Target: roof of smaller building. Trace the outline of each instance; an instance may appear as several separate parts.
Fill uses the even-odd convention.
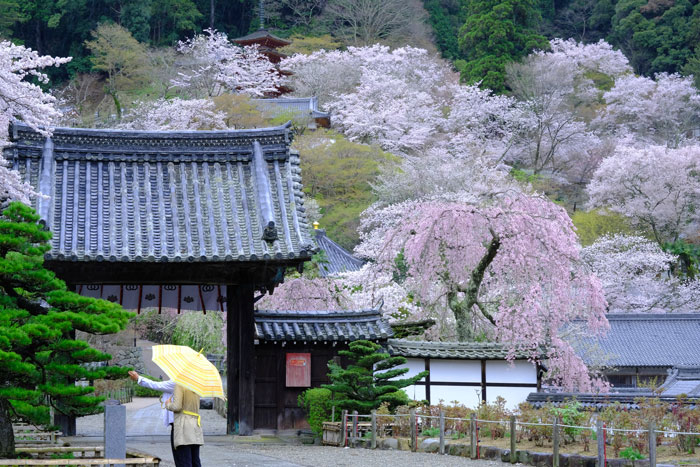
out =
[[[497,343],[473,342],[442,342],[414,341],[395,339],[390,339],[387,342],[388,351],[393,355],[397,355],[409,358],[459,359],[462,360],[499,360],[506,359],[508,355],[508,350],[503,344]],[[524,352],[516,352],[515,359],[524,359],[530,356]]]
[[[373,340],[384,340],[390,338],[393,334],[389,324],[382,319],[380,310],[342,311],[278,311],[256,310],[254,314],[256,338],[262,341],[273,342],[284,341],[307,342],[345,342],[362,339]]]
[[[276,117],[283,114],[295,114],[301,116],[309,116],[313,118],[330,118],[330,114],[322,111],[318,109],[318,102],[316,97],[278,97],[276,98],[270,98],[252,99],[253,104],[261,111],[270,114],[271,117]]]
[[[662,396],[675,397],[684,394],[690,397],[700,397],[700,367],[679,367],[672,370],[666,380],[658,389]]]
[[[233,42],[243,45],[256,44],[273,48],[285,46],[291,44],[291,41],[275,36],[265,29],[260,29],[245,36],[233,39]]]
[[[315,229],[313,231],[318,248],[325,253],[327,261],[319,263],[319,269],[320,275],[324,277],[339,274],[345,272],[356,271],[362,268],[364,261],[355,257],[341,246],[329,238],[323,229]]]
[[[598,348],[606,358],[606,365],[618,367],[628,366],[635,367],[647,367],[700,366],[700,314],[607,314],[610,328],[606,336],[597,339]],[[582,355],[585,361],[589,359],[586,355]]]

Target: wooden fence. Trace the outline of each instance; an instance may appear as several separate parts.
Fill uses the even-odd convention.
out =
[[[505,428],[503,434],[509,434],[510,440],[509,461],[514,464],[519,462],[517,446],[517,427],[545,427],[551,430],[552,452],[552,467],[560,467],[560,449],[562,433],[564,429],[589,430],[594,434],[597,442],[597,466],[607,466],[606,437],[618,433],[645,434],[648,440],[649,462],[650,467],[656,466],[657,435],[673,437],[688,436],[700,437],[700,433],[675,431],[657,431],[655,423],[650,423],[645,430],[638,429],[634,430],[606,427],[602,420],[598,419],[595,426],[579,426],[562,424],[557,418],[550,423],[534,423],[518,421],[514,415],[508,420],[478,420],[475,413],[468,419],[446,417],[444,412],[440,412],[439,416],[417,415],[414,409],[407,414],[379,415],[374,412],[368,416],[343,411],[340,423],[324,422],[324,444],[352,447],[367,444],[361,440],[369,440],[369,447],[373,449],[377,447],[377,434],[408,435],[411,450],[416,451],[418,447],[418,438],[421,430],[432,429],[435,437],[439,437],[438,453],[446,454],[446,423],[464,428],[469,440],[469,454],[472,459],[480,458],[480,445],[479,432],[484,426],[495,424]]]

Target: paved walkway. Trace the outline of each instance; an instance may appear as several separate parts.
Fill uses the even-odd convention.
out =
[[[340,467],[344,466],[383,467],[398,465],[405,467],[423,466],[440,467],[506,467],[503,463],[491,461],[475,461],[459,457],[401,451],[387,451],[300,445],[275,436],[258,435],[242,437],[226,435],[226,420],[212,410],[202,410],[202,425],[205,436],[205,445],[201,448],[200,457],[204,467],[254,466],[297,467]],[[170,445],[169,428],[163,425],[160,404],[156,398],[134,398],[133,402],[127,404],[127,448],[162,458],[161,467],[174,467]],[[77,436],[61,439],[76,445],[103,445],[104,416],[100,414],[77,419]]]

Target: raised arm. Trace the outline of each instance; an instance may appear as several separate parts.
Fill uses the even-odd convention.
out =
[[[176,386],[175,382],[171,380],[160,382],[154,381],[143,377],[139,375],[134,371],[130,371],[129,374],[132,379],[136,380],[138,385],[150,389],[160,391],[160,392],[172,394],[174,391]]]
[[[184,392],[182,387],[176,384],[173,397],[169,400],[165,402],[165,408],[173,412],[178,412],[182,411]]]

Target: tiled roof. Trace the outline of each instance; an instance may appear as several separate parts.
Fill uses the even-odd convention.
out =
[[[245,36],[233,39],[233,42],[245,45],[254,43],[269,47],[279,47],[291,44],[291,42],[285,39],[280,38],[270,33],[265,29],[260,29]]]
[[[482,359],[506,359],[509,351],[502,344],[496,343],[464,342],[437,342],[390,339],[387,343],[388,349],[391,354],[405,357],[422,358],[447,359],[481,360]],[[528,354],[521,352],[516,352],[515,358],[528,358]]]
[[[295,114],[303,117],[308,116],[315,118],[330,118],[330,113],[319,111],[317,97],[304,97],[300,98],[282,97],[275,98],[251,99],[254,104],[260,111],[268,113],[272,118],[285,114]]]
[[[148,132],[58,128],[49,139],[22,124],[14,124],[11,130],[11,145],[3,152],[23,178],[48,198],[34,200],[34,207],[53,233],[48,259],[59,261],[110,261],[121,262],[144,261],[158,262],[251,261],[269,259],[309,258],[314,250],[305,214],[298,155],[289,151],[290,137],[288,126],[250,130],[171,132]]]
[[[373,340],[384,340],[392,336],[390,325],[381,319],[381,313],[377,310],[351,311],[274,311],[256,310],[254,314],[256,333],[256,339],[272,342],[284,341],[307,342],[345,342],[362,339]]]
[[[342,247],[327,237],[325,230],[321,229],[314,230],[316,243],[319,249],[325,253],[327,262],[319,262],[320,275],[324,277],[337,274],[344,272],[356,271],[362,268],[365,262],[355,257]]]
[[[672,369],[666,380],[658,389],[662,396],[671,397],[675,397],[684,394],[690,397],[700,397],[700,367],[680,367]]]
[[[657,398],[663,402],[672,403],[677,401],[677,397],[683,394],[688,397],[684,402],[694,408],[700,401],[700,367],[681,367],[672,369],[665,382],[654,391],[648,388],[613,388],[613,392],[604,394],[543,392],[529,394],[527,401],[535,407],[542,407],[548,403],[557,405],[574,398],[584,407],[599,409],[603,408],[613,403],[620,403],[624,408],[633,409],[639,409],[638,398]]]
[[[618,367],[629,366],[643,367],[660,366],[700,366],[700,314],[607,314],[610,329],[605,337],[596,340],[606,365]],[[584,360],[588,360],[586,353],[581,351]],[[586,342],[585,348],[590,347],[590,342]]]

